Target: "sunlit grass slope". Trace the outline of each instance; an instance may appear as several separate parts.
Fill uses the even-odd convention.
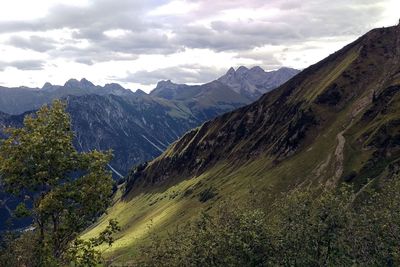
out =
[[[212,212],[221,201],[240,203],[245,202],[252,196],[267,208],[274,201],[278,201],[284,192],[300,187],[334,188],[341,181],[352,182],[357,190],[373,179],[389,176],[400,169],[400,26],[383,29],[376,29],[322,61],[310,67],[276,90],[263,96],[260,100],[250,105],[219,117],[191,131],[168,148],[161,156],[149,163],[144,170],[129,177],[127,185],[132,188],[122,197],[123,186],[115,198],[115,202],[106,215],[84,233],[83,237],[88,238],[97,234],[106,226],[108,220],[114,218],[120,222],[122,229],[112,247],[102,247],[105,257],[115,264],[128,264],[139,257],[138,246],[147,242],[152,234],[163,235],[174,228],[195,218],[202,211]]]

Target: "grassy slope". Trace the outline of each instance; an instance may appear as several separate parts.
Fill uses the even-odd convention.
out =
[[[366,178],[372,178],[380,175],[388,165],[399,159],[400,155],[395,153],[387,157],[378,158],[375,166],[381,166],[378,173],[366,172],[364,166],[371,159],[374,149],[367,149],[368,139],[373,137],[380,127],[387,127],[388,122],[400,120],[400,115],[398,111],[400,107],[399,93],[388,103],[389,109],[367,122],[361,120],[365,110],[372,106],[371,93],[375,91],[380,92],[390,85],[397,84],[400,80],[398,74],[381,80],[382,75],[390,71],[384,68],[378,72],[373,67],[383,65],[381,55],[370,54],[375,50],[368,50],[369,56],[359,59],[359,52],[367,46],[357,43],[340,54],[306,72],[308,78],[301,82],[287,101],[304,100],[304,98],[323,121],[317,130],[310,130],[309,135],[295,154],[278,163],[274,162],[274,157],[267,153],[252,157],[246,162],[241,161],[240,165],[227,160],[220,160],[198,176],[193,175],[181,176],[168,180],[157,187],[149,186],[131,191],[127,198],[116,197],[116,201],[107,214],[103,217],[84,234],[85,238],[95,235],[104,228],[109,218],[117,218],[123,228],[112,248],[103,248],[106,257],[117,263],[126,263],[133,259],[137,252],[137,246],[144,243],[151,234],[164,234],[170,229],[197,216],[201,210],[212,210],[218,201],[245,201],[247,197],[258,191],[263,192],[265,205],[279,197],[280,193],[298,186],[332,186],[352,171],[360,173],[357,183],[363,184]],[[345,89],[343,103],[339,103],[335,108],[315,104],[315,99],[331,87],[334,82]],[[166,161],[175,154],[179,156],[189,145],[184,143],[180,148],[179,141],[163,154],[157,161]],[[209,188],[214,188],[218,195],[204,203],[199,201],[199,194]],[[199,139],[202,142],[219,130],[217,124],[209,126],[206,133],[201,133],[201,129],[190,134],[202,134]],[[374,34],[379,36],[379,40],[390,42],[391,36],[375,31],[366,38],[375,38]],[[351,83],[342,75],[345,71],[357,79],[358,83]],[[277,95],[286,90],[284,86],[276,92],[268,95],[272,99],[277,99]],[[238,142],[235,149],[248,144],[249,139]],[[340,135],[344,138],[343,150],[339,145]],[[343,170],[337,178],[335,174],[341,166]],[[387,66],[389,67],[398,66],[398,62]],[[398,126],[390,130],[396,132]],[[398,73],[398,67],[392,71]],[[343,159],[339,156],[343,151]],[[156,163],[153,171],[157,170]],[[289,82],[286,87],[292,86]],[[367,136],[366,140],[360,138]]]
[[[110,248],[103,248],[106,257],[122,263],[128,261],[136,254],[136,245],[143,243],[153,233],[160,233],[194,217],[202,210],[209,210],[219,201],[226,199],[237,201],[245,201],[252,191],[270,192],[271,198],[303,182],[304,178],[314,171],[315,166],[322,164],[326,157],[333,152],[336,146],[335,136],[339,128],[334,124],[332,128],[321,134],[313,145],[308,147],[304,153],[297,155],[274,167],[271,159],[267,157],[261,157],[256,160],[243,164],[240,168],[232,168],[226,163],[221,163],[199,176],[184,180],[173,185],[164,185],[163,188],[151,189],[140,192],[132,192],[132,197],[124,200],[117,196],[116,202],[105,216],[84,235],[85,238],[95,235],[104,228],[109,218],[117,218],[123,228],[117,239],[116,243]],[[204,203],[199,202],[198,194],[209,187],[216,188],[218,193],[217,197]],[[194,191],[188,196],[184,195],[191,187]],[[313,183],[325,183],[324,179]],[[337,124],[342,124],[339,119]]]

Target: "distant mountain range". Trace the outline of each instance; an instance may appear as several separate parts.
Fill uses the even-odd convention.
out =
[[[24,112],[38,109],[43,105],[51,102],[52,100],[66,97],[71,95],[78,96],[94,94],[97,95],[114,95],[128,97],[135,94],[131,90],[127,90],[118,84],[115,83],[111,84],[107,84],[103,87],[97,86],[85,79],[79,81],[75,79],[69,79],[63,86],[57,85],[53,85],[49,83],[45,83],[42,88],[36,88],[20,87],[14,88],[0,87],[0,111],[10,114],[20,114]]]
[[[299,71],[283,68],[277,71],[265,72],[260,68],[248,69],[244,67],[240,67],[237,72],[241,73],[246,69],[246,75],[237,75],[235,88],[231,87],[235,83],[229,80],[229,86],[225,81],[232,69],[220,79],[206,84],[193,86],[182,84],[175,84],[170,81],[162,81],[158,83],[156,88],[148,94],[140,90],[133,92],[116,83],[97,86],[85,79],[80,80],[72,79],[66,82],[63,86],[47,83],[41,88],[30,88],[24,87],[12,88],[0,87],[0,114],[0,125],[21,125],[23,118],[20,114],[33,111],[55,99],[65,99],[68,104],[68,110],[71,115],[76,136],[76,144],[77,148],[85,151],[95,149],[105,150],[110,148],[114,150],[114,159],[111,164],[116,173],[125,174],[135,164],[149,160],[161,154],[169,144],[176,140],[188,130],[200,125],[204,122],[221,114],[250,103],[253,101],[247,97],[253,89],[263,82],[271,87],[264,91],[272,90],[274,83],[279,84],[289,79]]]

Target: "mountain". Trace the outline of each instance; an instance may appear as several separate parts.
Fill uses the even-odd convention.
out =
[[[218,81],[214,81],[201,85],[193,85],[193,86],[182,84],[176,84],[169,81],[160,81],[157,85],[155,89],[150,92],[150,96],[161,98],[172,101],[178,101],[187,107],[202,120],[206,121],[207,119],[250,103],[251,101],[232,90],[230,87]]]
[[[251,102],[256,100],[262,95],[281,85],[300,72],[300,71],[295,69],[284,67],[274,71],[265,72],[262,68],[257,66],[249,69],[241,65],[237,70],[230,68],[227,73],[218,79],[218,81],[230,87],[237,93],[250,100]]]
[[[242,66],[236,71],[232,68],[223,76],[216,81],[200,85],[191,86],[183,84],[175,84],[170,81],[160,81],[155,89],[151,91],[150,96],[168,100],[181,102],[189,108],[193,108],[200,112],[210,113],[214,116],[233,109],[250,103],[258,98],[261,94],[273,89],[282,84],[299,72],[289,68],[282,68],[276,71],[266,72],[259,67],[255,67],[248,69]],[[20,114],[29,111],[35,110],[55,99],[64,98],[68,96],[80,96],[95,95],[104,96],[113,95],[130,98],[135,97],[135,95],[143,95],[147,94],[140,90],[133,92],[116,83],[107,84],[103,86],[98,86],[84,78],[80,80],[70,79],[63,85],[53,85],[47,82],[40,88],[18,87],[14,88],[0,87],[0,111],[6,113],[14,115]],[[210,116],[202,114],[203,120],[209,119]],[[212,110],[217,107],[217,111]]]
[[[51,101],[59,98],[68,100],[68,110],[71,114],[74,128],[77,134],[76,141],[77,148],[82,150],[101,149],[113,149],[115,155],[112,165],[116,172],[125,175],[131,166],[150,160],[161,154],[169,144],[176,140],[188,130],[201,124],[206,121],[219,115],[250,103],[250,101],[219,81],[215,81],[201,85],[192,86],[181,84],[175,84],[170,81],[161,81],[149,95],[140,90],[133,92],[115,83],[97,86],[86,79],[70,79],[62,86],[45,83],[41,89],[21,87],[17,88],[0,88],[0,112],[12,114],[20,114],[24,112],[30,112]],[[9,120],[16,120],[13,124],[18,126],[22,125],[22,117],[10,116]],[[5,113],[0,119],[0,124],[7,122]]]
[[[108,84],[103,87],[95,85],[86,79],[82,79],[79,81],[75,79],[69,79],[63,86],[57,85],[53,85],[49,83],[45,83],[41,89],[37,88],[20,87],[14,88],[0,87],[0,111],[10,114],[20,114],[27,111],[35,110],[55,99],[63,98],[70,95],[78,96],[95,94],[96,95],[115,95],[128,97],[134,95],[133,91],[128,90],[117,84]]]
[[[201,86],[187,86],[178,94],[185,97],[177,97],[173,99],[164,99],[153,94],[149,95],[139,90],[134,93],[117,84],[108,84],[103,87],[97,86],[85,79],[80,80],[70,79],[63,86],[53,85],[46,83],[41,89],[25,88],[0,88],[0,93],[5,97],[0,100],[7,104],[0,106],[0,125],[4,127],[11,125],[18,127],[22,126],[23,116],[33,112],[32,109],[48,103],[57,98],[65,99],[67,103],[67,110],[71,115],[73,126],[76,133],[76,147],[83,151],[98,149],[102,150],[113,149],[115,157],[110,166],[118,173],[124,175],[132,166],[142,162],[150,160],[161,154],[171,143],[179,138],[188,130],[216,116],[247,104],[249,101],[236,93],[226,86],[216,81]],[[21,115],[11,115],[1,112],[1,110],[8,111],[12,113],[25,112]],[[0,138],[5,136],[0,129]]]
[[[150,95],[170,100],[189,100],[192,98],[198,98],[202,97],[202,86],[212,85],[221,87],[224,85],[226,97],[235,99],[235,101],[250,103],[258,99],[261,95],[274,89],[299,73],[300,71],[295,69],[284,67],[274,71],[265,72],[262,68],[257,66],[249,69],[241,65],[237,70],[230,68],[227,73],[216,80],[210,83],[200,86],[191,86],[184,84],[175,84],[169,80],[165,81],[160,81],[157,85],[155,89],[151,91]],[[215,98],[215,100],[223,100],[223,96],[217,93],[213,96],[213,91],[207,91],[207,96],[204,98]]]
[[[263,194],[264,198],[259,200],[267,205],[278,199],[282,193],[299,187],[334,188],[338,183],[347,182],[353,184],[356,190],[361,190],[366,185],[374,181],[378,186],[381,180],[400,174],[400,26],[375,29],[316,64],[309,67],[275,90],[264,95],[254,103],[218,117],[189,132],[173,144],[160,156],[149,163],[132,170],[122,191],[124,195],[118,198],[105,216],[82,236],[90,237],[105,227],[109,218],[118,218],[124,230],[119,235],[113,248],[104,252],[106,256],[121,262],[129,262],[132,258],[136,247],[147,240],[153,233],[161,234],[181,223],[193,219],[203,210],[214,211],[221,201],[243,202],[251,195]]]
[[[115,95],[100,95],[93,94],[78,96],[68,96],[63,98],[67,103],[67,111],[71,116],[73,128],[76,135],[75,140],[75,145],[79,151],[89,151],[94,149],[103,150],[113,149],[114,157],[110,165],[118,174],[125,175],[133,165],[150,160],[161,154],[167,146],[180,137],[188,130],[201,124],[204,120],[203,113],[196,117],[190,109],[181,104],[140,94],[129,97],[123,97]],[[5,136],[3,129],[8,126],[21,127],[25,115],[32,114],[33,110],[19,115],[11,115],[0,112],[0,138]]]
[[[43,104],[50,103],[52,99],[61,98],[67,101],[67,110],[71,116],[73,129],[76,134],[75,141],[75,147],[81,151],[89,151],[94,149],[103,150],[113,149],[114,157],[109,166],[115,177],[121,177],[127,174],[131,167],[143,162],[151,160],[158,156],[173,142],[179,138],[187,131],[192,128],[200,125],[204,122],[224,113],[248,104],[249,100],[236,93],[225,85],[217,81],[202,85],[194,86],[181,85],[175,97],[169,99],[155,93],[149,95],[139,90],[134,93],[117,84],[108,84],[103,87],[97,86],[85,79],[79,80],[71,79],[62,86],[46,83],[41,89],[27,88],[0,88],[0,137],[5,138],[3,128],[7,126],[21,127],[25,115],[30,114]],[[8,207],[15,207],[18,201],[0,193],[0,200],[5,208],[0,208],[1,218],[0,222],[3,226],[8,216]],[[1,111],[5,111],[15,114],[21,112],[26,112],[19,115],[9,115]],[[161,81],[158,88],[167,88]],[[169,86],[174,85],[170,82],[164,83]],[[18,224],[17,227],[21,227],[27,224]]]
[[[194,116],[191,111],[178,103],[169,102],[144,95],[126,98],[114,95],[101,96],[97,95],[88,95],[84,96],[67,96],[67,112],[71,115],[73,127],[76,137],[75,145],[79,150],[88,151],[95,149],[102,150],[113,149],[114,155],[111,165],[117,172],[123,175],[134,165],[154,158],[159,155],[174,141],[184,134],[188,129],[200,125],[203,121]]]

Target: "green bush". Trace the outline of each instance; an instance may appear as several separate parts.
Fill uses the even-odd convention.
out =
[[[136,266],[396,266],[400,265],[400,181],[386,181],[386,185],[375,190],[365,190],[355,193],[350,186],[343,186],[336,190],[297,190],[277,200],[269,211],[253,207],[240,208],[229,203],[225,203],[215,212],[202,214],[198,220],[178,228],[166,236],[153,236],[150,244],[141,248]]]

